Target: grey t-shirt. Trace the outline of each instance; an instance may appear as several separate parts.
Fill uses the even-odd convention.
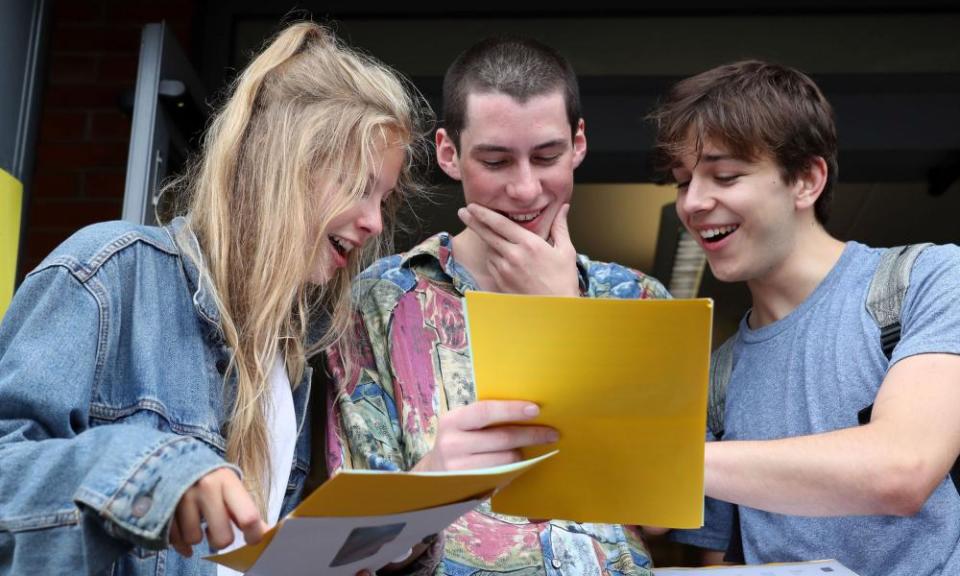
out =
[[[956,245],[932,246],[923,251],[914,265],[901,314],[902,336],[889,365],[880,348],[879,330],[865,307],[866,292],[883,251],[850,241],[837,264],[813,293],[791,314],[777,322],[753,331],[743,319],[733,353],[734,364],[725,407],[725,440],[764,440],[819,433],[858,425],[857,411],[872,404],[889,366],[909,356],[926,353],[960,354],[960,249]],[[740,506],[744,553],[748,564],[834,558],[864,576],[960,575],[960,496],[947,475],[919,512],[913,517],[873,516],[818,518],[774,514]],[[711,549],[726,549],[729,539],[733,506],[708,498],[704,529],[673,532],[672,539]]]

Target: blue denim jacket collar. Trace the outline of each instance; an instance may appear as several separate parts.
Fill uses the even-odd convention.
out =
[[[197,237],[190,228],[189,221],[186,217],[181,216],[175,218],[165,227],[181,257],[180,259],[186,276],[193,291],[193,301],[198,313],[219,331],[220,321],[220,314],[213,296],[213,291],[208,276],[201,276],[198,266],[194,260],[203,256]]]
[[[213,296],[213,290],[208,276],[201,274],[195,260],[203,257],[199,241],[191,228],[188,217],[179,216],[175,218],[165,227],[179,254],[185,274],[193,292],[193,301],[199,315],[207,321],[215,330],[218,340],[223,341],[220,330],[220,313]],[[329,324],[329,319],[326,312],[321,312],[318,317],[312,320],[308,326],[305,345],[305,349],[309,349],[325,334]]]

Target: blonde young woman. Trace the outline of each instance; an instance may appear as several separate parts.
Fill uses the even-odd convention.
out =
[[[0,326],[0,574],[216,574],[216,566],[199,559],[211,549],[229,546],[240,532],[247,542],[258,542],[267,526],[298,503],[309,464],[307,409],[310,375],[305,359],[344,337],[348,326],[350,278],[377,249],[373,240],[390,224],[395,205],[417,189],[411,170],[422,142],[424,109],[394,72],[345,48],[323,27],[303,22],[285,29],[245,70],[208,131],[201,156],[180,184],[189,199],[187,212],[160,229],[119,222],[94,225],[76,233],[27,276]]]

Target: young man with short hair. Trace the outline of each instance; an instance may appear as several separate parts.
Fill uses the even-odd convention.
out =
[[[548,427],[515,425],[538,414],[535,403],[476,401],[462,302],[466,290],[596,297],[668,298],[660,282],[622,266],[594,261],[576,253],[567,230],[567,213],[573,188],[573,173],[587,153],[576,78],[568,62],[553,49],[526,39],[489,39],[468,49],[449,67],[444,84],[444,126],[435,135],[439,167],[462,184],[467,207],[459,212],[467,228],[455,235],[439,233],[405,253],[380,260],[358,278],[361,352],[356,358],[331,355],[332,372],[338,384],[331,412],[328,459],[331,471],[341,467],[414,470],[458,470],[504,464],[520,459],[519,447],[554,442],[557,433]],[[403,570],[439,574],[649,574],[650,561],[637,530],[631,527],[509,517],[492,513],[487,502],[452,525],[429,551],[418,556]]]
[[[702,245],[713,273],[720,281],[748,283],[753,303],[732,343],[732,366],[724,403],[722,440],[707,444],[705,490],[709,497],[705,528],[698,531],[675,531],[674,539],[707,548],[723,549],[741,536],[744,559],[750,563],[835,558],[863,576],[960,574],[960,495],[948,474],[960,451],[960,248],[954,245],[926,247],[913,262],[900,313],[901,337],[888,360],[882,348],[880,329],[866,305],[868,289],[886,250],[834,239],[824,227],[837,174],[837,140],[831,107],[815,84],[804,74],[789,68],[751,60],[718,67],[678,83],[656,113],[658,149],[678,187],[677,212],[685,227]],[[869,422],[859,426],[858,413],[872,405]]]

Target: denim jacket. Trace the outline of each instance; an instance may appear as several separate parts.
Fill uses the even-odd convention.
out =
[[[23,282],[0,325],[0,574],[15,574],[214,575],[217,567],[201,558],[210,552],[205,542],[195,547],[192,558],[184,558],[167,546],[169,522],[182,494],[196,481],[214,469],[231,465],[224,461],[227,408],[232,400],[233,387],[222,383],[230,353],[219,332],[219,315],[206,281],[180,249],[198,242],[181,218],[164,228],[142,227],[123,222],[97,224],[81,230],[50,254]],[[299,435],[282,514],[287,514],[300,499],[309,464],[309,420],[306,416],[311,374],[309,368],[294,395]]]

